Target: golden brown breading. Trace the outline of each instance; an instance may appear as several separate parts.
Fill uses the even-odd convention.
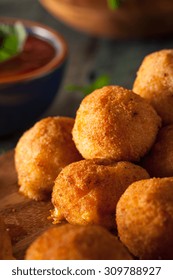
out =
[[[40,236],[31,244],[26,253],[25,259],[28,260],[98,260],[109,260],[114,259],[119,260],[133,259],[128,252],[115,236],[111,234],[105,229],[99,226],[75,226],[67,224],[57,227],[53,227],[49,229]]]
[[[95,91],[83,99],[77,112],[74,127],[72,132],[74,141],[78,149],[85,159],[101,158],[106,158],[118,161],[124,160],[131,161],[137,161],[148,152],[155,140],[160,124],[160,118],[150,104],[149,104],[141,97],[131,91],[118,86],[107,86]]]
[[[65,117],[48,117],[38,122],[22,136],[19,140],[15,150],[15,163],[18,176],[18,182],[20,186],[19,191],[30,198],[37,200],[41,200],[46,198],[47,194],[51,192],[55,179],[59,173],[62,169],[64,167],[70,163],[76,161],[83,159],[77,150],[73,141],[71,133],[74,123],[74,119],[69,118]]]
[[[121,197],[117,205],[116,216],[116,220],[120,239],[133,255],[140,257],[142,259],[173,259],[173,240],[172,236],[173,230],[173,178],[153,178],[155,179],[142,180],[134,183],[129,186]]]
[[[173,77],[173,50],[172,49],[168,50],[163,50],[156,52],[150,54],[145,57],[138,71],[136,79],[133,86],[133,91],[149,101],[153,106],[162,119],[164,125],[173,123]]]
[[[0,260],[10,260],[14,259],[13,255],[12,254],[12,247],[10,237],[8,233],[4,222],[2,217],[0,217]]]
[[[116,205],[120,197],[127,187],[133,182],[142,179],[150,178],[148,174],[143,168],[128,162],[123,162],[113,163],[107,160],[83,160],[72,164],[71,164],[64,168],[56,179],[52,194],[52,202],[55,208],[52,212],[52,218],[54,219],[54,223],[58,223],[64,218],[71,224],[87,225],[88,224],[99,224],[108,228],[114,228],[115,226],[114,218]]]
[[[159,132],[155,143],[148,155],[146,155],[142,161],[142,165],[149,173],[151,177],[173,177],[173,125],[170,125],[163,127]]]

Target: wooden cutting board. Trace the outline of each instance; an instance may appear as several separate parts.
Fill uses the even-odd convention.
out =
[[[47,218],[50,214],[49,210],[52,209],[52,205],[50,201],[43,202],[39,202],[31,200],[26,198],[22,195],[18,193],[17,175],[15,170],[14,163],[14,151],[10,151],[0,156],[0,216],[3,217],[9,231],[11,237],[14,255],[15,259],[23,259],[25,254],[26,249],[29,245],[39,234],[52,225],[51,221]]]

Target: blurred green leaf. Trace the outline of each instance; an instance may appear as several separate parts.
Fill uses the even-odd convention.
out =
[[[24,27],[20,22],[16,22],[13,26],[6,25],[4,24],[0,24],[0,37],[1,41],[0,50],[0,62],[2,62],[18,54],[23,48],[23,46],[27,37],[27,33]]]
[[[12,55],[17,53],[18,51],[18,39],[16,35],[15,34],[12,34],[8,35],[8,36],[4,38],[3,45],[3,49],[8,52]]]
[[[10,58],[8,57],[12,56],[7,52],[5,50],[1,50],[0,53],[0,61],[4,61],[8,59]]]
[[[103,75],[99,77],[93,82],[93,85],[92,83],[93,88],[96,88],[94,89],[100,88],[104,86],[109,84],[110,82],[110,77],[107,75]]]
[[[8,35],[13,32],[13,27],[5,24],[0,24],[0,36]]]
[[[97,89],[102,88],[102,87],[110,84],[110,77],[107,75],[102,75],[95,79],[94,82],[91,83],[91,84],[83,86],[77,85],[69,85],[64,88],[68,91],[75,92],[75,91],[80,92],[85,95],[87,95],[91,93],[92,92]]]
[[[108,4],[109,8],[113,10],[118,8],[120,6],[120,2],[122,1],[118,0],[107,0],[108,2]]]
[[[18,41],[18,49],[19,51],[22,50],[27,37],[27,33],[25,28],[21,22],[16,22],[14,26],[15,34],[17,35]]]

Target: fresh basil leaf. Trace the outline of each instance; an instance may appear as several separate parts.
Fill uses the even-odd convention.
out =
[[[19,51],[22,50],[27,37],[27,33],[25,27],[20,22],[16,22],[14,26],[14,30],[16,35],[17,35],[18,41],[18,49]]]
[[[87,95],[94,91],[94,90],[98,89],[102,87],[110,84],[110,77],[107,75],[102,75],[100,76],[92,83],[88,85],[83,86],[75,85],[69,85],[65,87],[65,89],[72,92],[76,91],[81,92],[85,95]]]
[[[10,53],[4,50],[0,50],[0,61],[2,62],[10,58],[11,56],[11,54],[8,54]]]
[[[80,91],[83,87],[75,85],[68,85],[64,88],[68,91]]]
[[[14,56],[16,55],[23,50],[24,44],[26,40],[27,36],[27,33],[25,27],[20,22],[16,22],[13,26],[10,25],[0,24],[0,36],[1,40],[0,51],[0,62],[9,59]]]
[[[120,5],[120,0],[107,0],[108,2],[108,4],[109,8],[113,10],[118,8]]]
[[[93,86],[95,89],[100,88],[106,85],[110,84],[110,77],[107,75],[103,75],[99,77],[98,77],[93,84]]]
[[[18,51],[18,39],[16,35],[14,34],[10,35],[8,35],[4,40],[2,46],[3,49],[7,51],[12,55],[16,54]]]
[[[8,35],[12,33],[13,33],[13,27],[5,24],[0,24],[0,36],[3,36]]]

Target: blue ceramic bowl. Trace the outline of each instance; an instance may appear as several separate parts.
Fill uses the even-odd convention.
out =
[[[52,102],[57,93],[64,74],[64,70],[67,58],[67,45],[62,36],[50,28],[39,23],[24,20],[20,20],[31,35],[37,36],[44,40],[48,41],[55,49],[55,56],[45,65],[40,68],[24,74],[6,77],[7,78],[0,78],[0,137],[18,131],[27,129],[30,126],[45,112]],[[4,23],[13,24],[17,19],[0,18],[0,23]]]

